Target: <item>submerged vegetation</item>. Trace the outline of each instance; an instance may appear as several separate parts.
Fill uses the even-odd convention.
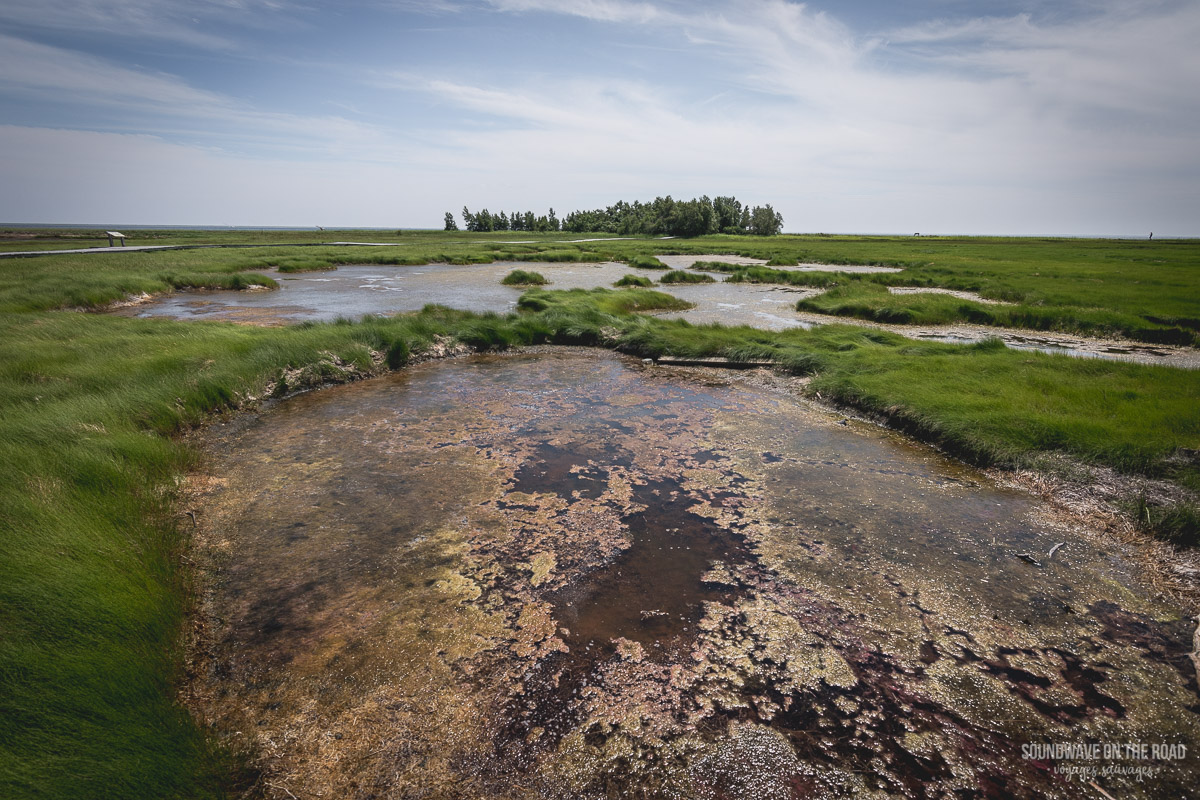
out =
[[[177,434],[222,414],[306,387],[378,373],[457,342],[479,351],[545,343],[609,347],[644,358],[672,355],[772,361],[782,370],[811,376],[808,392],[882,418],[975,464],[1021,467],[1055,454],[1200,490],[1200,372],[1010,350],[991,340],[971,347],[921,342],[848,324],[776,332],[659,319],[646,313],[687,307],[675,297],[638,286],[618,290],[526,291],[515,314],[474,314],[432,305],[415,314],[272,329],[79,313],[138,295],[186,288],[273,286],[266,269],[325,269],[341,264],[483,263],[500,260],[621,260],[633,266],[650,265],[667,243],[644,240],[574,243],[550,236],[530,244],[490,242],[468,234],[405,234],[394,248],[307,247],[138,252],[0,260],[0,458],[6,473],[0,498],[0,794],[6,797],[221,796],[230,764],[175,702],[188,591],[184,562],[190,526],[179,483],[197,456]],[[906,272],[865,275],[733,267],[733,280],[765,279],[833,287],[821,300],[830,311],[858,303],[856,314],[953,315],[973,306],[1003,322],[1193,342],[1200,327],[1200,246],[1194,243],[831,237],[790,237],[768,241],[719,236],[670,246],[677,253],[725,253],[784,261],[904,264]],[[1167,540],[1195,544],[1196,508],[1141,502],[1130,513]],[[922,285],[972,291],[1015,305],[994,306],[929,295],[890,296],[888,285]]]

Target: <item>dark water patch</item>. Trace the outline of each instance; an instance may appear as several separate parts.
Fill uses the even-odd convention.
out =
[[[525,675],[524,687],[504,711],[509,723],[496,741],[508,760],[527,768],[540,753],[553,746],[576,725],[580,693],[592,682],[602,683],[601,664],[628,657],[647,664],[665,665],[686,659],[707,603],[731,602],[745,592],[729,582],[705,580],[705,575],[716,565],[736,566],[752,559],[743,536],[691,511],[700,499],[677,479],[669,477],[633,485],[632,504],[640,509],[621,518],[630,544],[616,559],[548,596],[569,652],[552,654]],[[564,489],[561,471],[543,470],[536,477],[526,472],[518,490],[528,492]],[[630,459],[618,459],[610,465],[631,468]]]
[[[1191,657],[1191,646],[1194,639],[1194,630],[1187,619],[1178,619],[1168,622],[1161,622],[1143,614],[1132,613],[1109,601],[1099,601],[1088,606],[1088,610],[1104,627],[1102,635],[1105,640],[1137,648],[1143,652],[1143,658],[1170,664],[1193,694],[1200,698],[1200,687],[1197,682],[1197,668]],[[1200,704],[1195,704],[1192,708],[1200,714]]]
[[[606,475],[602,469],[588,464],[593,459],[583,457],[575,451],[548,444],[540,444],[535,448],[533,458],[518,469],[514,477],[513,490],[524,493],[551,492],[569,499],[580,497],[596,499],[603,495],[607,487]],[[611,454],[611,447],[590,447],[598,455]]]
[[[652,661],[678,655],[676,649],[702,615],[704,602],[728,601],[733,593],[727,588],[720,589],[700,579],[716,563],[734,564],[748,560],[749,554],[741,536],[689,511],[697,500],[675,480],[663,479],[635,486],[633,500],[646,509],[623,518],[631,544],[626,551],[604,571],[556,594],[552,599],[557,617],[570,632],[565,638],[572,648],[601,646],[614,639],[623,638],[642,643]]]

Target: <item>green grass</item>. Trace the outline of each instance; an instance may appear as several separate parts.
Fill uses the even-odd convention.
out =
[[[714,283],[715,279],[710,275],[698,272],[692,272],[681,270],[672,270],[662,275],[659,280],[661,284],[685,284]]]
[[[705,262],[701,269],[731,272],[733,280],[854,289],[856,284],[939,287],[977,292],[985,298],[1018,304],[1020,308],[999,315],[988,306],[994,325],[1118,335],[1153,342],[1195,342],[1200,330],[1200,242],[1191,240],[1129,241],[978,237],[926,237],[800,236],[758,237],[714,236],[665,241],[650,238],[572,243],[577,234],[520,234],[530,244],[506,242],[509,234],[420,231],[205,231],[135,231],[129,243],[201,244],[215,241],[247,247],[235,250],[190,250],[147,253],[114,252],[90,256],[82,270],[74,255],[0,260],[0,308],[39,310],[61,307],[98,307],[128,294],[169,292],[184,287],[229,286],[230,273],[278,268],[282,271],[332,268],[342,264],[414,265],[438,262],[464,264],[506,260],[545,261],[622,261],[643,269],[668,269],[655,256],[659,254],[726,254],[769,259],[775,265],[803,263],[884,265],[903,269],[901,273],[857,275],[832,272],[803,272]],[[842,297],[842,315],[873,319],[889,313],[881,294]],[[37,229],[39,246],[79,245],[81,232]],[[360,240],[395,242],[387,248],[331,247],[322,242]],[[930,301],[908,300],[914,318],[934,311]],[[970,321],[979,309],[954,317],[940,307],[937,317]],[[290,242],[304,247],[265,248],[266,242]]]
[[[454,316],[437,310],[416,319],[363,324],[298,327],[280,333],[225,325],[201,325],[68,314],[0,314],[0,456],[6,468],[0,500],[0,797],[156,797],[216,795],[225,778],[226,763],[173,700],[181,663],[180,638],[186,602],[186,574],[179,569],[187,535],[173,505],[176,478],[193,462],[191,452],[168,436],[236,403],[238,392],[259,391],[287,365],[310,367],[300,383],[344,371],[323,354],[335,353],[344,364],[370,365],[369,348],[388,353],[399,340],[414,346],[461,324]]]
[[[630,274],[626,274],[612,285],[616,287],[640,287],[647,288],[653,286],[653,281],[644,277]]]
[[[668,294],[641,288],[626,288],[619,291],[598,288],[594,289],[548,290],[534,289],[526,292],[518,301],[518,309],[529,312],[539,312],[550,311],[585,316],[595,313],[607,315],[626,315],[637,312],[691,309],[692,304]]]
[[[653,255],[641,254],[626,258],[626,262],[629,266],[644,269],[665,270],[669,268],[663,263]]]
[[[796,305],[799,310],[899,324],[940,325],[967,323],[999,327],[1065,331],[1103,337],[1123,337],[1150,343],[1188,345],[1200,344],[1200,330],[1190,330],[1191,321],[1150,321],[1147,317],[1100,308],[1019,304],[1005,305],[980,303],[942,294],[891,294],[886,287],[874,282],[856,281],[845,285],[835,287],[818,296],[800,300]]]
[[[519,270],[514,270],[504,277],[500,282],[504,285],[513,286],[541,286],[547,284],[548,280],[538,272]]]
[[[455,337],[481,351],[542,342],[602,346],[644,357],[674,355],[774,361],[784,370],[814,376],[808,390],[873,415],[976,464],[1024,465],[1057,453],[1129,473],[1162,477],[1200,491],[1200,468],[1189,454],[1200,448],[1200,376],[1197,372],[1009,350],[993,341],[971,346],[915,342],[886,332],[845,325],[776,332],[662,320],[645,313],[688,307],[669,295],[643,288],[524,292],[516,315],[474,314],[432,306],[417,314],[269,329],[52,311],[193,285],[250,285],[268,265],[301,269],[344,263],[467,263],[533,256],[626,259],[659,252],[666,243],[642,240],[576,246],[547,236],[532,245],[499,244],[482,235],[405,234],[396,248],[260,248],[0,259],[0,499],[0,797],[218,797],[234,765],[174,703],[181,676],[181,637],[188,608],[187,525],[176,495],[179,479],[197,457],[175,434],[274,386],[279,392],[401,366],[439,337]],[[808,261],[838,258],[915,263],[908,281],[1043,297],[1043,305],[1022,298],[1021,305],[1062,315],[1090,309],[1192,331],[1164,320],[1196,317],[1196,244],[790,237],[755,241],[735,236],[671,243],[671,248],[697,254],[720,252]],[[1184,545],[1195,541],[1194,506],[1150,507],[1146,528]],[[793,273],[825,276],[884,305],[883,283],[828,273]],[[935,313],[946,298],[908,297],[920,313]],[[288,367],[301,370],[285,387],[279,380]],[[1077,283],[1072,304],[1062,298]]]
[[[923,440],[933,442],[977,465],[1015,466],[1036,463],[1040,455],[1061,452],[1087,463],[1109,466],[1123,472],[1178,479],[1194,488],[1200,488],[1197,469],[1176,464],[1172,456],[1200,439],[1200,376],[1194,371],[1010,350],[994,339],[972,346],[915,345],[907,340],[890,349],[858,348],[843,354],[842,363],[815,378],[810,388],[829,399],[884,416],[890,424]]]
[[[1128,503],[1128,510],[1136,521],[1139,528],[1152,536],[1181,547],[1200,547],[1200,504],[1193,503],[1161,504],[1150,503],[1145,496],[1140,496],[1134,502]]]

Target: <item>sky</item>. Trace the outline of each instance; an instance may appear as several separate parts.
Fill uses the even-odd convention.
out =
[[[571,211],[669,195],[679,199],[725,195],[781,212],[788,232],[1200,236],[1200,2],[1193,0],[883,0],[711,2],[700,0],[0,0],[0,222],[19,223],[441,228],[445,211]]]

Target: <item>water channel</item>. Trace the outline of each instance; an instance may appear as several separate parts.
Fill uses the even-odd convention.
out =
[[[552,348],[542,352],[430,362],[387,377],[298,396],[212,431],[206,466],[195,478],[204,597],[194,705],[216,732],[261,770],[253,782],[263,796],[529,798],[1096,797],[1087,780],[1120,798],[1188,796],[1200,775],[1200,697],[1189,653],[1193,625],[1139,584],[1122,552],[1098,546],[1027,496],[991,485],[983,475],[881,429],[841,419],[794,398],[781,378],[738,379],[642,364],[607,352]],[[1114,742],[1174,746],[1149,758],[1053,758],[1036,747]]]

